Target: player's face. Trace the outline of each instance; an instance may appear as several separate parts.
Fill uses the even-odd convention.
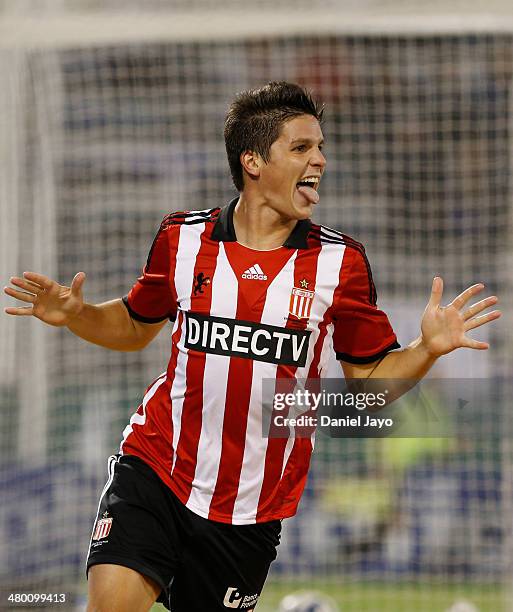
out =
[[[279,138],[271,145],[269,162],[262,167],[259,178],[259,189],[267,204],[286,218],[305,219],[310,217],[319,198],[317,192],[320,180],[325,168],[326,160],[322,152],[323,136],[318,120],[310,115],[302,115],[286,122],[283,126]]]

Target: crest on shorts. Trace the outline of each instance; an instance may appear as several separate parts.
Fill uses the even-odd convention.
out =
[[[113,518],[108,516],[108,512],[105,512],[102,516],[102,518],[97,521],[93,535],[92,540],[96,541],[107,538],[112,526]]]
[[[301,287],[293,287],[290,298],[289,313],[299,319],[308,319],[310,315],[313,299],[315,295],[315,292],[307,289],[309,282],[304,279],[300,281]]]

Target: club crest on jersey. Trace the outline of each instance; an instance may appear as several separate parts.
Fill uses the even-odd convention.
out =
[[[299,319],[308,319],[310,315],[313,299],[316,293],[303,287],[308,285],[307,281],[304,280],[300,283],[302,286],[301,288],[293,287],[290,298],[289,313]]]
[[[108,512],[105,512],[102,518],[97,521],[92,539],[94,541],[96,541],[107,538],[112,526],[113,518],[108,516]]]

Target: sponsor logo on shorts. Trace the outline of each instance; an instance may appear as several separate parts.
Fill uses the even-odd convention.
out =
[[[223,601],[223,605],[228,608],[244,610],[247,612],[251,612],[255,607],[259,597],[259,594],[245,595],[236,587],[229,587],[226,593]]]
[[[93,535],[92,540],[95,541],[106,539],[109,534],[112,526],[113,518],[108,516],[108,512],[105,512],[101,519],[97,521]]]
[[[203,315],[187,312],[186,319],[185,344],[186,348],[208,353],[245,358],[263,362],[302,367],[306,364],[308,348],[308,342],[311,331],[307,330],[286,328],[246,321]]]

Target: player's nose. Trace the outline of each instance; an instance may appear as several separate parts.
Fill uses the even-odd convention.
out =
[[[319,168],[323,170],[326,165],[326,159],[322,152],[319,148],[316,148],[310,161],[311,165],[315,167]]]

